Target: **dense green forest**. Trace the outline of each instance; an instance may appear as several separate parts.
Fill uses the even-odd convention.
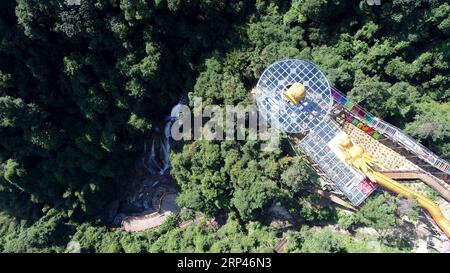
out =
[[[289,156],[285,145],[275,152],[262,152],[256,149],[257,141],[231,141],[219,142],[195,141],[180,143],[171,155],[172,173],[180,189],[179,205],[211,217],[220,214],[228,215],[228,222],[220,227],[207,228],[201,223],[178,229],[173,218],[158,229],[136,234],[107,229],[100,219],[106,205],[117,197],[117,189],[126,178],[151,131],[183,96],[201,96],[204,102],[219,104],[251,104],[248,93],[255,85],[264,68],[279,58],[296,57],[312,60],[324,71],[332,83],[373,113],[403,129],[441,156],[450,158],[450,6],[446,0],[404,0],[382,1],[381,6],[368,6],[366,1],[326,0],[275,1],[191,0],[93,0],[69,1],[7,0],[0,3],[0,252],[64,252],[69,241],[79,242],[83,251],[91,252],[272,251],[284,232],[265,224],[263,219],[272,203],[280,203],[301,221],[302,228],[287,232],[290,239],[287,250],[293,252],[352,252],[409,250],[402,238],[390,239],[383,232],[398,225],[398,200],[388,195],[375,195],[356,213],[349,216],[329,207],[316,208],[318,197],[304,190],[317,183],[318,178],[301,159]],[[379,231],[384,240],[346,235],[318,226],[324,223],[335,224],[351,232],[356,226],[370,226]]]

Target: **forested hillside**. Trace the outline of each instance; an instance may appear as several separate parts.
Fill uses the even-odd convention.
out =
[[[376,115],[405,130],[445,159],[450,157],[450,4],[445,0],[404,0],[382,1],[381,6],[368,6],[365,1],[325,0],[278,1],[162,0],[93,0],[69,1],[7,0],[0,3],[0,251],[63,251],[70,240],[81,241],[83,251],[115,252],[168,251],[272,251],[281,233],[261,221],[271,203],[280,203],[303,222],[303,229],[293,232],[288,251],[369,251],[360,240],[325,229],[311,237],[309,228],[319,223],[337,223],[349,230],[359,225],[371,226],[382,231],[394,226],[397,202],[391,196],[377,195],[366,203],[367,208],[350,217],[341,214],[330,208],[313,209],[318,197],[304,190],[318,179],[302,160],[288,156],[286,146],[274,152],[260,152],[253,141],[208,142],[204,141],[183,142],[172,154],[172,174],[180,188],[179,205],[208,215],[227,214],[230,220],[218,230],[201,229],[201,224],[182,230],[169,223],[157,230],[135,235],[106,230],[98,220],[106,205],[117,197],[117,188],[124,182],[151,131],[184,95],[203,97],[204,102],[219,104],[251,104],[248,94],[266,66],[279,58],[296,57],[312,60],[325,72],[333,84]],[[405,245],[400,241],[384,240],[382,250],[390,251]],[[213,244],[220,237],[223,244]]]

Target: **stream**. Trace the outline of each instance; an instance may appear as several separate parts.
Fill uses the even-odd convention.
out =
[[[173,123],[178,117],[169,115],[164,118],[164,125],[160,128],[156,128],[154,131],[151,142],[150,147],[146,144],[144,144],[144,150],[142,158],[142,163],[146,170],[152,175],[163,175],[170,167],[170,149],[171,127]],[[173,109],[181,106],[180,102],[179,104],[175,105]]]
[[[170,114],[164,118],[161,126],[154,128],[149,140],[144,143],[143,153],[139,159],[141,173],[131,178],[123,187],[123,194],[121,198],[112,203],[108,210],[107,217],[107,221],[112,222],[114,226],[119,226],[123,218],[127,216],[145,213],[154,209],[154,204],[152,204],[152,198],[166,191],[174,191],[175,189],[172,184],[172,180],[168,171],[170,167],[171,133],[172,124],[177,120],[178,115],[174,116]],[[175,110],[183,104],[179,103],[172,108],[171,113],[177,113]]]

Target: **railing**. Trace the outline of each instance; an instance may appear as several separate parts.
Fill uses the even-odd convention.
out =
[[[365,109],[349,100],[346,96],[333,86],[330,90],[335,101],[341,105],[350,113],[355,117],[368,126],[379,132],[388,136],[392,139],[396,141],[423,160],[443,172],[450,175],[450,163],[440,158],[421,144],[398,128],[372,115]]]

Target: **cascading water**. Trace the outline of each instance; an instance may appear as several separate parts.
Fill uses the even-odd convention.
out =
[[[165,122],[162,131],[160,128],[156,128],[152,138],[150,151],[148,151],[147,144],[144,145],[144,154],[142,158],[142,162],[144,167],[152,174],[157,174],[162,175],[169,169],[170,165],[170,148],[171,126],[178,117],[169,115],[165,118]],[[177,104],[174,109],[180,106],[182,104]]]

